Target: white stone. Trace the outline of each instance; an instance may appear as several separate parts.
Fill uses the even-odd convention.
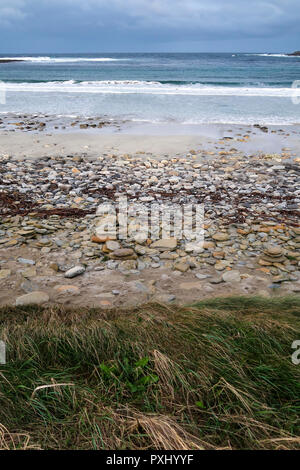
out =
[[[65,277],[68,278],[73,278],[84,273],[85,271],[85,267],[83,266],[76,266],[72,268],[65,273]]]
[[[231,270],[233,271],[228,271],[223,274],[222,278],[224,282],[240,282],[241,280],[240,272],[239,271]]]

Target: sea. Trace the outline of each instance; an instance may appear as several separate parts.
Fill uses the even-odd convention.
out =
[[[123,53],[71,54],[1,55],[0,59],[11,59],[10,63],[0,63],[0,113],[19,113],[85,117],[102,116],[108,119],[147,123],[207,124],[214,123],[283,125],[300,123],[300,57],[279,54],[247,53],[236,53]],[[13,59],[23,59],[14,63]]]

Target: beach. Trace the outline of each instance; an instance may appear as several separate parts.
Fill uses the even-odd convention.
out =
[[[96,125],[97,119],[61,123],[56,130],[50,118],[15,116],[2,119],[0,162],[0,200],[1,304],[25,305],[29,303],[73,305],[106,308],[132,306],[152,302],[183,305],[198,300],[218,296],[256,294],[270,297],[300,293],[299,162],[299,126],[256,126],[208,125],[189,130],[190,134],[185,135],[168,128],[168,135],[164,135],[165,129],[107,123],[100,128]],[[150,210],[153,203],[158,204],[163,213],[169,208],[192,204],[204,207],[204,241],[199,249],[192,236],[162,238],[163,220],[158,219],[160,244],[149,232],[121,239],[117,236],[99,236],[97,229],[102,217],[97,214],[98,205],[109,203],[116,207],[119,195],[127,198],[129,208],[138,203]],[[129,226],[138,225],[138,218],[129,215]],[[26,129],[26,118],[34,129]]]
[[[298,73],[300,69],[300,58],[279,54],[153,54],[62,54],[1,57],[0,76],[0,263],[1,305],[52,304],[91,306],[106,309],[155,302],[180,305],[216,296],[258,294],[267,297],[288,295],[300,292],[299,183],[300,129]],[[113,230],[98,233],[106,218],[98,212],[105,205],[109,207],[109,223],[114,222]],[[120,205],[126,199],[126,208]],[[190,222],[190,231],[184,229]]]
[[[198,467],[206,451],[260,450],[295,450],[299,448],[300,297],[300,91],[299,10],[295,1],[253,1],[251,7],[243,1],[196,0],[128,1],[125,6],[119,1],[43,1],[1,0],[0,5],[1,42],[0,55],[0,450],[93,451],[99,465],[127,465],[141,470],[149,464],[178,464]]]

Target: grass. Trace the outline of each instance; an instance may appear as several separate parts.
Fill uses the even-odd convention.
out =
[[[156,305],[148,305],[129,310],[104,312],[99,310],[31,307],[8,307],[0,309],[0,338],[7,343],[7,364],[0,367],[0,449],[111,449],[115,450],[168,449],[299,449],[300,381],[300,367],[291,362],[292,342],[300,338],[300,298],[285,298],[273,300],[243,297],[210,300],[185,308]]]

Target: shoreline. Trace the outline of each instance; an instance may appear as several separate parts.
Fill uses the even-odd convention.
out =
[[[14,158],[39,158],[39,156],[80,155],[81,153],[93,159],[102,153],[127,154],[145,154],[161,156],[169,154],[179,155],[187,153],[192,149],[206,153],[229,152],[233,149],[239,154],[249,156],[253,154],[281,154],[285,157],[289,156],[291,162],[300,155],[300,125],[222,124],[209,123],[199,124],[159,123],[108,120],[106,117],[83,118],[44,115],[20,115],[8,113],[0,116],[0,134],[1,144],[0,155],[9,155]]]

